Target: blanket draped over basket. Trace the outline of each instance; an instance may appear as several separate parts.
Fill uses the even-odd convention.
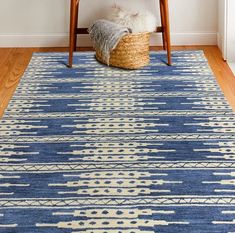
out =
[[[88,30],[95,49],[101,52],[103,58],[108,65],[109,65],[110,54],[116,47],[119,42],[123,37],[124,36],[132,32],[131,31],[131,30],[126,27],[120,25],[107,20],[102,19],[94,22],[94,23]]]

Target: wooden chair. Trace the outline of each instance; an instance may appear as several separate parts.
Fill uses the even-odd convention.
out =
[[[72,68],[73,62],[73,52],[76,51],[77,41],[77,34],[88,34],[87,29],[88,28],[78,28],[78,18],[79,6],[80,0],[69,0],[71,1],[70,10],[70,35],[69,56],[69,62],[68,67]],[[161,26],[156,28],[156,32],[160,32],[162,33],[163,43],[163,50],[167,50],[168,64],[169,65],[171,65],[171,51],[170,32],[169,13],[168,4],[168,0],[159,0],[160,4],[161,24]]]

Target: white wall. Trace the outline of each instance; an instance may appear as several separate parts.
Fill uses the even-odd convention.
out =
[[[0,46],[68,46],[69,5],[69,0],[0,0]],[[217,44],[217,0],[169,0],[170,4],[171,24],[172,40],[173,44],[181,45],[194,44]],[[80,26],[88,26],[94,19],[101,18],[108,6],[113,4],[115,0],[81,0],[80,19]],[[154,10],[158,5],[158,0],[116,0],[121,5],[141,9],[148,9],[158,14],[158,9]],[[86,35],[81,37],[83,37],[80,41],[80,45],[90,45]],[[153,44],[160,44],[160,35],[154,37]]]
[[[222,53],[224,59],[226,60],[227,58],[227,9],[226,0],[218,0],[218,34],[217,38],[218,40],[218,45]]]
[[[235,1],[233,0],[228,0],[227,13],[227,59],[230,63],[231,62],[235,63]]]
[[[235,26],[234,28],[235,22],[235,1],[233,0],[218,0],[219,2],[219,12],[218,17],[219,15],[218,26],[218,44],[222,52],[224,58],[234,72],[235,74]]]

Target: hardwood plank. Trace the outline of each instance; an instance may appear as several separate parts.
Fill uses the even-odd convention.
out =
[[[4,64],[6,60],[11,52],[11,49],[3,48],[4,49],[0,49],[0,66],[1,68]],[[1,79],[0,81],[1,83]]]
[[[28,65],[33,52],[67,52],[69,48],[4,48],[0,48],[0,117],[1,117],[9,102],[15,90],[18,85],[19,81]],[[232,107],[235,112],[235,78],[232,72],[229,68],[225,61],[223,61],[221,53],[217,46],[182,46],[174,47],[173,45],[172,50],[203,50],[209,62],[211,68],[225,96]],[[79,48],[78,51],[89,51],[94,50],[91,48]],[[162,47],[153,47],[150,49],[158,51],[162,49]]]
[[[220,51],[216,48],[212,48],[208,49],[205,49],[204,51],[207,58],[214,74],[220,87],[224,94],[234,111],[235,111],[235,77],[225,61],[223,59]]]
[[[23,74],[30,60],[31,54],[30,50],[18,49],[12,49],[8,57],[4,62],[1,67],[0,74],[0,81],[1,79],[0,88],[0,116],[2,116],[3,112],[7,106],[19,82],[19,81]]]

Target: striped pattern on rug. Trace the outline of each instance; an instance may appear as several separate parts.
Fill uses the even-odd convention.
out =
[[[165,52],[151,52],[151,65],[139,70],[129,71],[104,66],[96,61],[92,52],[75,53],[75,64],[73,69],[66,68],[68,53],[35,53],[0,123],[0,233],[7,233],[128,233],[217,233],[232,233],[235,228],[235,116],[220,90],[204,56],[202,51],[173,51],[173,66],[167,66]]]

